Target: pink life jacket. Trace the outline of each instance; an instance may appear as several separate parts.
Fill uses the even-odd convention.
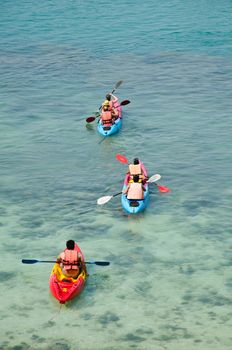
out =
[[[62,262],[65,270],[71,270],[69,269],[76,270],[78,269],[78,254],[77,250],[69,250],[66,248],[63,253],[64,253],[64,258],[62,258]]]
[[[112,110],[114,106],[113,101],[109,101],[110,110]]]
[[[141,183],[137,183],[133,182],[134,183],[130,183],[130,185],[127,196],[127,199],[133,199],[135,200],[144,199],[144,192]]]
[[[102,111],[101,115],[101,119],[103,124],[110,124],[111,126],[112,122],[112,116],[111,111]]]
[[[130,164],[129,166],[129,170],[131,175],[140,175],[142,174],[141,165],[139,164],[133,165],[135,164]]]
[[[117,108],[120,104],[119,105],[118,100],[114,100],[116,101],[109,101],[110,111],[114,114],[112,115],[116,118],[118,118],[119,114],[119,112]]]

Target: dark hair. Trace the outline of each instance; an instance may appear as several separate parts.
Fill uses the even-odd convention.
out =
[[[68,250],[74,250],[75,244],[76,243],[72,240],[68,240],[66,243],[66,246]]]
[[[139,164],[139,159],[138,158],[134,158],[134,162],[133,160],[134,164],[135,165]]]
[[[106,98],[109,102],[111,100],[111,96],[112,95],[108,94],[107,93]]]
[[[139,177],[140,179],[139,175],[134,175],[133,178],[134,183],[135,182],[139,182]]]

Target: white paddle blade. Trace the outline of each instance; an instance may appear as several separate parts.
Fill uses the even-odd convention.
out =
[[[157,174],[156,174],[152,176],[146,181],[149,183],[155,182],[158,181],[161,177],[161,175]]]
[[[102,205],[106,203],[111,200],[111,198],[114,196],[104,196],[102,197],[97,200],[97,204],[100,205]]]

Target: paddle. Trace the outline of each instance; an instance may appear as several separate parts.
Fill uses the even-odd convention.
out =
[[[93,122],[96,118],[100,117],[100,113],[98,111],[97,113],[96,111],[95,116],[91,116],[87,118],[86,117],[86,122],[89,123]],[[130,101],[128,100],[124,100],[118,105],[120,106],[124,106],[130,103]]]
[[[115,91],[123,82],[122,80],[121,80],[117,82],[114,88],[111,93],[113,94]]]
[[[117,154],[116,157],[117,160],[122,163],[129,165],[129,163],[126,157],[120,154]]]
[[[56,263],[56,261],[47,261],[32,259],[22,259],[22,263],[27,264],[44,263]],[[104,266],[110,265],[110,262],[104,261],[100,261],[86,262],[86,261],[83,263],[88,264],[93,264],[97,265]]]
[[[104,196],[98,199],[97,202],[98,205],[102,205],[108,202],[113,198],[123,193],[122,192],[122,191],[118,193],[110,196]],[[154,175],[150,177],[147,181],[148,183],[152,183],[158,181],[161,177],[162,176],[158,174],[154,174]]]
[[[111,93],[113,94],[115,91],[123,82],[121,79],[120,81],[119,81],[116,83],[114,88]],[[102,104],[99,108],[99,112],[101,110],[102,106]]]
[[[155,183],[155,184],[158,188],[160,192],[165,193],[171,192],[171,191],[168,187],[159,185]]]
[[[116,157],[117,160],[124,164],[130,165],[129,164],[129,163],[126,157],[120,154],[117,154]],[[155,183],[155,184],[158,188],[160,192],[165,193],[167,193],[171,191],[168,187],[159,185]],[[151,181],[154,182],[159,180],[154,180],[156,181]]]
[[[102,205],[106,203],[112,199],[112,198],[117,196],[123,193],[122,192],[122,191],[118,193],[110,196],[104,196],[98,199],[97,202],[98,205]]]

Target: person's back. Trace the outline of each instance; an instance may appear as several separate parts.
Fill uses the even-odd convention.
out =
[[[128,199],[133,200],[131,199],[138,200],[144,199],[144,192],[142,188],[142,184],[141,183],[137,183],[133,182],[134,183],[131,183],[128,191],[127,198]]]
[[[107,125],[111,125],[112,123],[112,114],[109,108],[109,105],[104,105],[102,110],[101,117],[102,124]]]
[[[134,175],[139,175],[139,178],[143,180],[144,179],[144,175],[140,162],[138,158],[134,158],[133,164],[129,164],[129,173],[132,180]]]
[[[108,106],[113,118],[116,119],[118,118],[119,114],[118,109],[117,111],[116,105],[118,105],[118,98],[111,93],[110,93],[106,95],[106,100],[103,102],[102,107],[102,111],[104,108],[104,106]]]
[[[141,165],[139,164],[130,164],[129,167],[129,171],[131,176],[136,175],[140,175],[142,174]]]
[[[129,184],[125,193],[127,193],[127,199],[134,200],[140,200],[144,199],[144,190],[145,190],[142,183],[141,183],[139,179],[139,175],[134,175],[133,178],[133,182],[129,183]]]
[[[59,256],[57,260],[58,264],[59,262],[63,273],[63,274],[69,277],[77,278],[77,277],[80,272],[79,265],[81,262],[81,254],[77,251],[75,242],[72,240],[70,240],[66,242],[66,248]]]

